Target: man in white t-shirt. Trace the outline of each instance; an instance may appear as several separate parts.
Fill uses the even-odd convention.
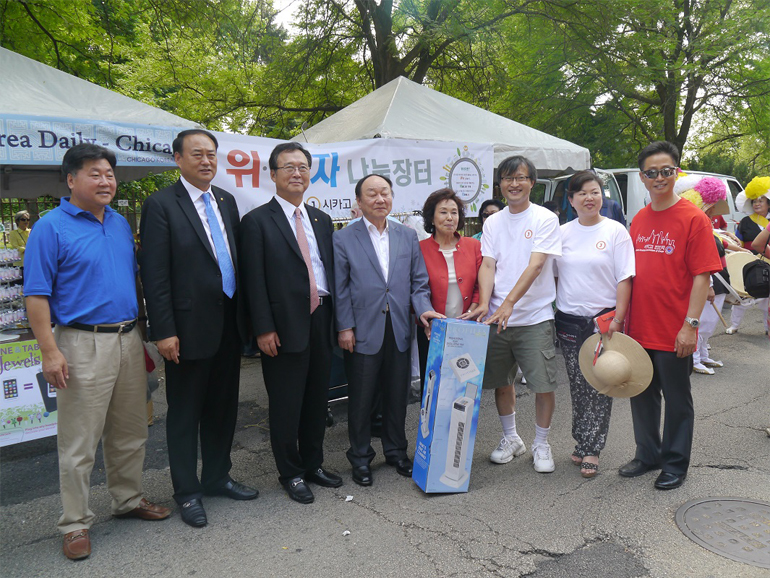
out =
[[[509,371],[518,364],[527,378],[527,387],[536,394],[536,435],[532,445],[534,467],[537,472],[553,472],[554,464],[547,436],[555,406],[556,370],[552,303],[556,294],[551,258],[561,255],[561,239],[558,218],[554,213],[530,202],[529,195],[537,178],[535,166],[525,157],[515,156],[504,160],[498,167],[501,191],[509,203],[507,209],[490,216],[484,224],[482,240],[482,264],[479,272],[480,302],[473,316],[493,325],[489,342],[483,388],[495,390],[495,399],[503,430],[503,438],[489,459],[496,463],[507,463],[527,450],[515,429],[515,389],[508,379]]]

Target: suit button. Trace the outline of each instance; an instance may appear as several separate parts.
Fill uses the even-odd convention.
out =
[[[218,305],[222,305],[223,303],[223,301],[222,300],[218,300],[217,303]]]
[[[384,314],[387,312],[384,310],[381,311],[383,315]]]
[[[461,278],[459,278],[457,279],[458,283],[464,282],[463,281],[463,279]]]
[[[386,293],[389,293],[389,288],[386,288]]]
[[[220,272],[216,274],[218,275],[217,276],[221,278],[221,272]]]

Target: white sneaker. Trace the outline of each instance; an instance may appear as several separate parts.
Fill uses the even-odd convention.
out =
[[[550,445],[546,443],[547,444],[541,444],[532,448],[533,460],[533,465],[536,472],[543,473],[550,473],[555,470],[555,466]]]
[[[521,380],[521,384],[526,385],[527,383],[527,382],[526,378],[522,375]]]
[[[490,454],[490,460],[494,463],[502,464],[510,462],[514,457],[519,456],[526,452],[526,447],[522,439],[518,435],[511,439],[504,437],[501,440],[499,446]]]
[[[738,332],[738,327],[735,327],[731,326],[725,330],[725,333],[729,335],[732,335]]]
[[[724,366],[723,362],[715,360],[708,358],[700,360],[702,364],[709,368],[720,368],[724,367]]]
[[[695,373],[707,375],[713,375],[715,374],[714,370],[706,366],[701,363],[697,363],[693,365],[693,370]]]

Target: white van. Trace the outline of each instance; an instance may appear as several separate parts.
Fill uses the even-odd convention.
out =
[[[606,169],[602,170],[613,176],[620,190],[627,221],[629,226],[636,213],[646,205],[645,200],[648,196],[648,192],[641,180],[639,168],[626,168],[622,169]],[[730,193],[727,197],[727,201],[730,208],[730,214],[723,215],[730,231],[734,232],[737,224],[745,215],[735,208],[735,197],[744,190],[736,178],[731,176],[698,171],[684,171],[688,174],[717,177],[721,179],[727,186]]]
[[[569,220],[570,207],[565,194],[566,185],[571,175],[558,176],[560,177],[538,179],[532,190],[530,197],[531,201],[542,206],[545,202],[553,201],[556,205],[559,211],[559,215],[560,223],[563,224]],[[626,214],[625,204],[622,198],[621,191],[613,175],[605,170],[599,169],[594,169],[597,174],[602,180],[604,184],[603,191],[605,198],[609,198],[614,200],[620,204]]]

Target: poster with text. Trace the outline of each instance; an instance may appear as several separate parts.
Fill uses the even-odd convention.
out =
[[[334,218],[349,218],[355,195],[354,188],[359,179],[368,174],[380,174],[388,176],[393,183],[394,198],[392,213],[403,213],[421,210],[426,198],[433,192],[446,186],[455,190],[466,205],[466,216],[476,216],[481,203],[492,196],[494,154],[493,145],[396,139],[372,139],[337,143],[313,144],[301,143],[312,155],[309,187],[304,196],[305,202],[322,210]],[[275,194],[275,187],[270,175],[268,163],[272,148],[284,141],[223,133],[215,133],[219,142],[217,175],[212,183],[233,194],[237,201],[241,217],[254,208],[268,202]]]
[[[57,419],[56,390],[44,380],[42,372],[42,360],[37,340],[0,344],[0,379],[4,388],[0,400],[0,447],[50,436],[57,435]]]

